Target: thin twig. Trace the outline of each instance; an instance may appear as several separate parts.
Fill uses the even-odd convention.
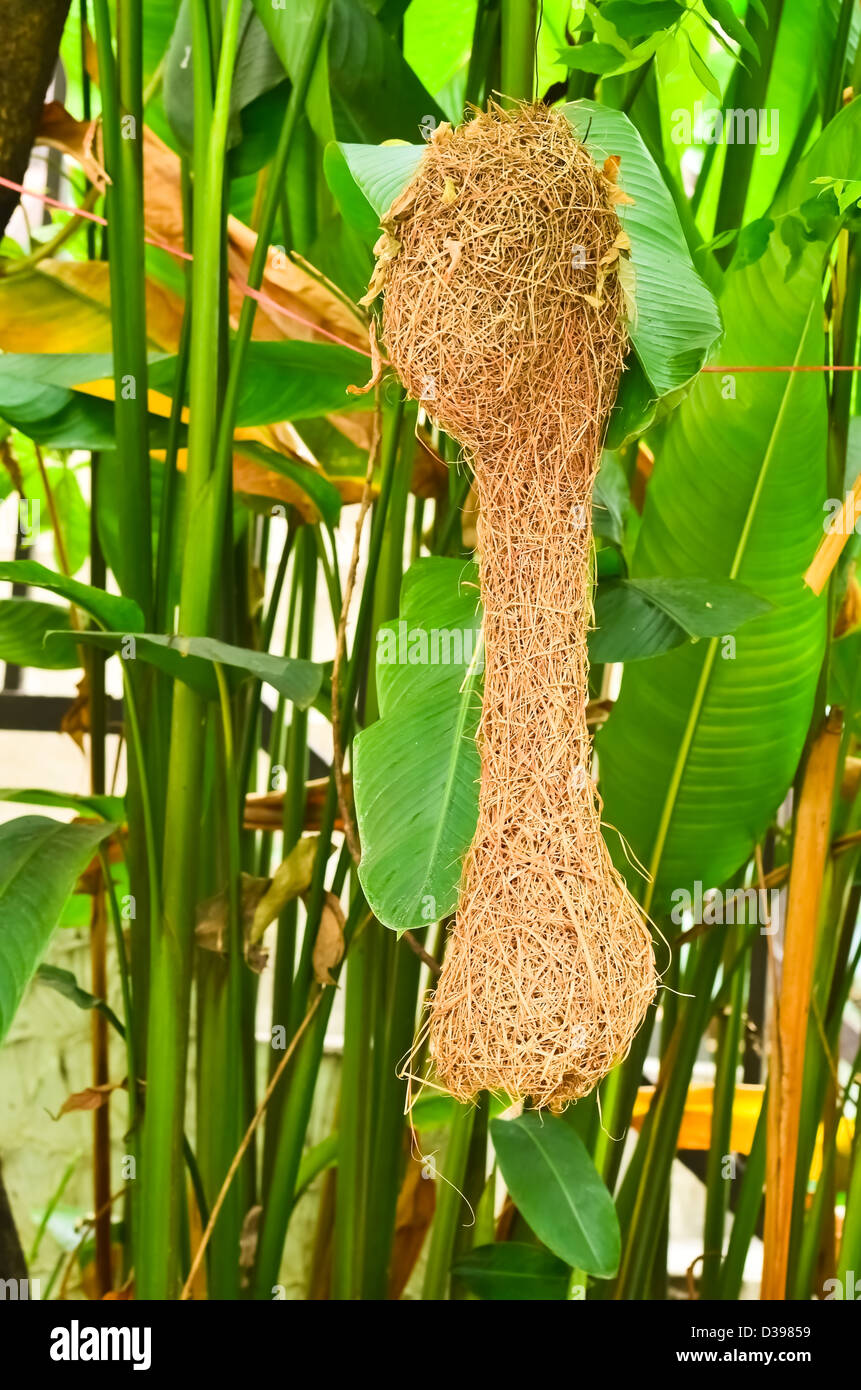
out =
[[[81,1249],[88,1233],[119,1198],[125,1194],[127,1189],[125,1185],[113,1194],[93,1215],[86,1218],[83,1222],[81,1228],[80,1239],[69,1253],[69,1257],[60,1286],[58,1294],[58,1301],[63,1301],[76,1256]]]
[[[233,1159],[214,1204],[180,1296],[180,1302],[190,1298],[194,1282],[220,1212],[232,1182],[280,1079],[300,1040],[317,1009],[323,996],[322,988],[310,1006],[283,1057],[272,1075],[271,1079]]]
[[[59,518],[42,451],[38,443],[33,443],[39,472],[49,511],[54,532],[59,564],[62,573],[68,578],[71,573],[64,538],[62,534]]]
[[[402,933],[402,938],[429,969],[434,977],[439,977],[441,970],[441,965],[422,945],[410,929]]]

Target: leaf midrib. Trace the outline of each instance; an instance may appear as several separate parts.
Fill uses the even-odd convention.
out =
[[[604,1266],[599,1257],[599,1253],[593,1244],[580,1217],[559,1171],[553,1161],[548,1148],[541,1145],[531,1126],[525,1126],[520,1129],[535,1146],[544,1158],[551,1172],[556,1179],[564,1195],[565,1201],[571,1212],[577,1226],[581,1231],[586,1245],[595,1263],[603,1270]]]
[[[649,864],[649,876],[645,886],[642,905],[645,912],[649,913],[657,879],[657,873],[665,846],[689,754],[698,725],[715,661],[720,638],[710,638],[703,665],[666,795]],[[769,437],[768,444],[750,501],[728,578],[737,579],[746,550],[753,523],[789,400],[799,374],[790,372]],[[805,345],[815,302],[811,301],[793,361],[794,366],[798,364]]]
[[[436,827],[428,850],[427,865],[421,887],[427,887],[432,881],[432,870],[436,862],[447,821],[446,812],[452,800],[452,790],[456,783],[456,771],[460,754],[460,743],[464,733],[471,698],[475,690],[479,676],[478,667],[478,657],[483,650],[483,638],[480,633],[473,660],[473,670],[467,672],[458,709],[458,716],[455,728],[440,807],[441,813],[436,820]]]

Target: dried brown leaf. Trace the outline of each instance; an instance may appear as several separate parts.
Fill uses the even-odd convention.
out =
[[[224,955],[227,950],[227,927],[229,902],[227,890],[223,889],[198,904],[196,911],[195,937],[198,947]],[[257,907],[270,886],[271,879],[241,873],[241,901],[243,937],[247,940]]]
[[[388,1295],[390,1300],[400,1299],[418,1260],[426,1235],[434,1216],[436,1201],[436,1187],[433,1180],[424,1176],[424,1167],[421,1162],[409,1160],[397,1203]]]
[[[59,1119],[62,1115],[77,1111],[93,1111],[101,1108],[108,1103],[112,1092],[119,1089],[127,1089],[127,1080],[119,1082],[112,1082],[91,1086],[69,1096],[63,1104],[55,1119]]]
[[[288,856],[278,867],[267,890],[260,899],[255,910],[249,933],[249,945],[260,941],[268,925],[278,916],[288,902],[305,892],[309,887],[319,836],[304,836],[295,845]]]
[[[44,105],[35,143],[55,149],[72,158],[81,166],[90,181],[103,193],[111,180],[95,152],[97,141],[98,124],[97,120],[79,121],[58,101],[51,101]]]
[[[341,962],[344,952],[344,913],[339,899],[333,893],[327,893],[322,912],[313,951],[312,960],[315,978],[322,985],[334,985],[335,981],[330,971]]]

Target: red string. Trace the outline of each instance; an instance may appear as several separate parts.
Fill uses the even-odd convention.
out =
[[[821,364],[799,365],[742,365],[737,366],[718,364],[712,364],[701,367],[701,371],[705,373],[722,373],[726,374],[745,373],[773,373],[861,371],[860,365],[836,365]]]
[[[246,296],[253,298],[262,305],[350,350],[370,358],[369,350],[361,348],[283,306],[266,294],[231,276],[232,283]],[[0,175],[0,185],[34,198],[52,207],[106,227],[108,223],[106,218],[88,210],[65,204],[43,193],[37,192]],[[192,255],[185,250],[151,237],[144,236],[145,243],[186,261],[193,261]]]
[[[232,277],[235,286],[245,295],[253,298],[262,305],[340,345],[367,357],[371,355],[369,351],[355,345],[281,305],[269,296]],[[749,373],[852,372],[861,370],[861,365],[829,365],[825,364],[805,365],[734,365],[710,364],[702,367],[701,372],[726,374]],[[37,192],[0,175],[0,184],[21,194],[25,194],[61,211],[107,226],[107,219],[100,215],[56,200],[44,193]],[[189,252],[145,235],[144,242],[187,261],[194,260]]]

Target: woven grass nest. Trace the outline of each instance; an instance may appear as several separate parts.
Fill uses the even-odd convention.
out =
[[[384,287],[383,336],[388,355],[409,393],[462,445],[473,465],[479,505],[478,533],[486,666],[480,731],[481,779],[477,830],[464,864],[459,905],[430,1012],[431,1054],[437,1078],[455,1096],[465,1101],[485,1089],[556,1111],[587,1093],[625,1055],[657,991],[651,933],[605,848],[600,804],[590,772],[592,753],[586,718],[588,686],[587,631],[591,621],[591,491],[626,349],[620,262],[629,247],[617,217],[613,160],[600,171],[561,114],[540,106],[491,107],[456,129],[444,125],[434,133],[411,182],[384,220],[371,296]]]

